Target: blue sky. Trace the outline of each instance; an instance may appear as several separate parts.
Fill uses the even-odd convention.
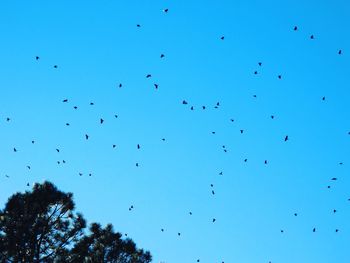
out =
[[[128,234],[140,247],[150,250],[156,262],[178,263],[203,262],[292,262],[343,263],[350,261],[348,246],[350,240],[349,163],[350,149],[349,96],[350,4],[346,1],[201,1],[36,1],[3,0],[0,4],[0,131],[0,205],[4,204],[11,193],[31,189],[25,184],[50,180],[63,190],[73,192],[77,208],[91,222],[112,223],[117,231]],[[213,108],[220,101],[219,109]]]

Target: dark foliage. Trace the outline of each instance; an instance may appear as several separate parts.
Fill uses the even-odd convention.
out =
[[[95,222],[90,226],[90,234],[84,234],[86,223],[82,215],[74,212],[75,205],[72,199],[72,194],[59,191],[51,182],[45,182],[42,184],[35,184],[31,192],[17,193],[10,197],[3,210],[0,210],[0,263],[21,262],[26,263],[30,262],[41,263],[71,262],[92,263],[108,262],[119,263],[147,263],[151,262],[151,257],[150,253],[137,248],[134,242],[130,239],[122,239],[122,235],[113,231],[112,225],[107,225],[105,229]]]

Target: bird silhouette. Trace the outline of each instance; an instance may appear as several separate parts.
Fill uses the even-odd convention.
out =
[[[298,27],[296,26],[294,26],[294,31],[297,31],[298,29]]]
[[[89,139],[89,135],[85,134],[85,139],[88,140]]]
[[[286,135],[284,140],[285,142],[289,140],[289,136],[287,135]]]

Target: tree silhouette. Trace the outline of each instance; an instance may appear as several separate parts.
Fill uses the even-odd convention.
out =
[[[97,223],[91,224],[89,234],[84,233],[86,222],[82,215],[74,212],[75,206],[72,193],[65,193],[58,190],[51,182],[45,182],[42,184],[35,184],[31,192],[17,193],[11,196],[6,204],[4,209],[0,211],[0,263],[14,262],[57,263],[63,262],[100,263],[108,262],[119,263],[150,263],[152,258],[149,252],[145,252],[141,249],[137,249],[135,243],[130,239],[122,239],[122,235],[113,231],[112,225],[107,225],[104,229]]]

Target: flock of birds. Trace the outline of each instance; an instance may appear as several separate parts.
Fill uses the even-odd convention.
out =
[[[180,103],[192,111],[199,109],[204,110],[208,109],[211,106],[203,105],[199,106],[191,105],[188,99],[183,99]],[[279,139],[286,143],[291,139],[287,133],[283,138]],[[86,141],[90,140],[90,134],[86,133],[81,135]],[[105,125],[105,120],[101,117],[98,121],[98,125]],[[214,184],[210,184],[211,191],[211,195],[215,196]],[[65,98],[61,100],[63,104],[70,104],[69,98]],[[222,103],[218,102],[212,106],[215,109],[219,109]],[[141,142],[135,145],[136,150],[141,150],[142,146]],[[152,74],[148,73],[144,75],[146,79],[152,79]],[[13,152],[16,153],[20,152],[22,150],[16,147],[13,147]],[[309,38],[311,41],[315,41],[316,39],[315,35],[311,34]],[[226,145],[222,145],[223,152],[227,153],[228,151]],[[57,164],[65,164],[66,160],[57,160]],[[257,67],[259,68],[263,67],[263,62],[257,62]],[[217,41],[225,41],[225,36],[220,36]],[[159,89],[159,84],[154,82],[154,89],[157,90]],[[316,226],[309,230],[314,233],[318,231]],[[134,210],[134,205],[130,205],[128,209],[130,212]],[[342,55],[343,51],[340,49],[334,54]],[[253,75],[259,75],[259,69],[253,71]],[[124,87],[122,82],[116,85],[120,89]],[[215,217],[211,218],[211,223],[216,223],[217,219]],[[166,55],[162,53],[159,55],[160,59],[164,59]],[[39,63],[41,58],[39,56],[35,56],[35,60]],[[329,180],[333,182],[338,181],[337,177],[334,177]],[[78,105],[72,105],[73,110],[78,110]],[[136,167],[140,167],[142,165],[138,162],[134,162]],[[282,80],[282,75],[278,74],[276,79]],[[298,31],[298,26],[294,26],[291,30]],[[164,9],[162,10],[166,15],[169,11],[169,9]],[[7,117],[5,120],[8,122],[12,121],[11,117]],[[142,28],[142,24],[136,24],[136,28]],[[56,64],[52,67],[57,70],[60,67]],[[274,115],[270,115],[270,119],[274,120],[276,116]],[[189,210],[188,215],[192,217],[193,212]],[[160,232],[166,232],[165,228],[160,228]],[[327,97],[323,96],[320,101],[325,101]],[[90,101],[89,104],[91,106],[95,106],[94,102]],[[60,148],[53,149],[58,153],[60,153]],[[25,167],[30,170],[32,166],[29,164]],[[117,145],[116,144],[112,144],[111,147],[116,149]],[[248,158],[244,158],[242,162],[248,162]],[[83,172],[78,172],[78,176],[83,176]],[[341,230],[337,228],[333,231],[337,233]],[[280,233],[284,233],[286,231],[284,229],[280,229]],[[233,122],[236,120],[232,118],[227,121]],[[245,129],[240,129],[240,133],[243,134]],[[34,144],[37,142],[33,139],[30,143]],[[264,160],[264,164],[268,165],[268,160]],[[333,209],[332,213],[337,213],[337,209]],[[297,217],[299,213],[295,212],[293,216]],[[200,262],[201,258],[197,258],[195,262]],[[66,122],[65,125],[70,126],[70,122]],[[164,138],[159,138],[164,142],[167,140]],[[222,177],[223,172],[217,173]],[[178,232],[177,235],[181,237],[181,232]],[[114,118],[118,119],[118,115],[114,115]],[[214,135],[217,133],[214,131],[210,132]],[[87,176],[92,176],[92,173],[88,173]],[[326,187],[331,189],[331,184]],[[338,165],[344,165],[341,161]],[[6,178],[10,178],[10,176],[6,174]],[[29,181],[26,186],[30,186]],[[256,98],[257,94],[252,96]],[[347,134],[350,135],[350,130]],[[273,261],[268,261],[270,263]],[[350,201],[350,198],[347,200]]]

